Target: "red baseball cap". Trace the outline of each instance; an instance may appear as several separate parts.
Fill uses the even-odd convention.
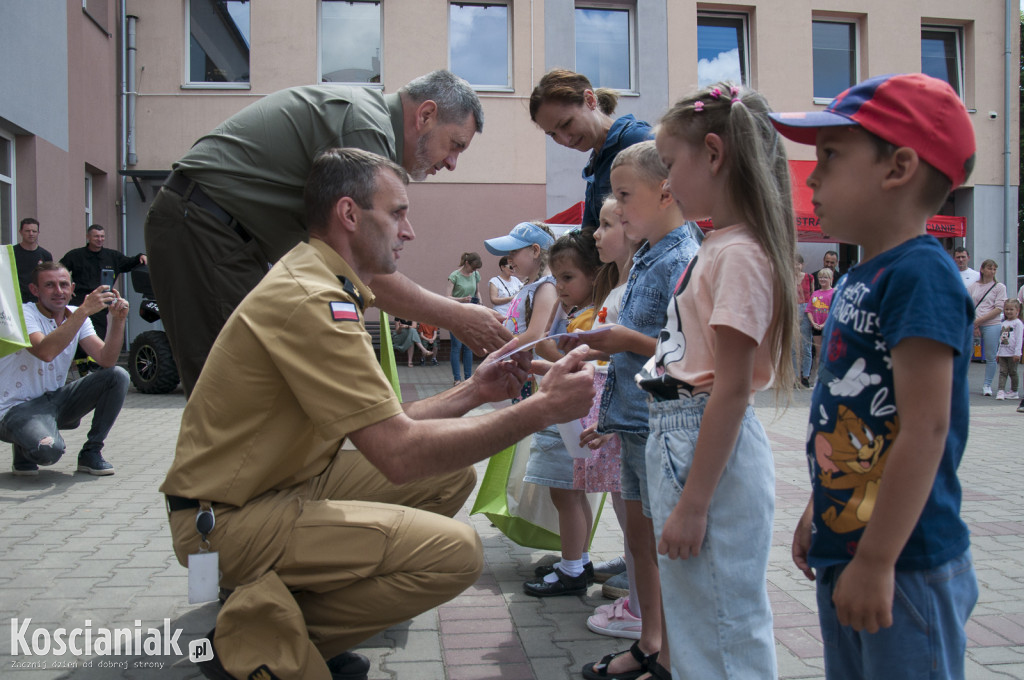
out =
[[[770,113],[771,121],[782,135],[799,143],[814,145],[818,128],[836,126],[859,126],[898,147],[908,147],[949,179],[954,190],[966,180],[976,149],[973,127],[963,103],[949,84],[942,80],[921,73],[878,76],[864,81],[839,94],[824,111],[791,113]]]

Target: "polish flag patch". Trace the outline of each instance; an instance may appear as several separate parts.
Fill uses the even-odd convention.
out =
[[[358,311],[356,305],[350,302],[332,301],[330,304],[331,313],[333,321],[359,321]]]

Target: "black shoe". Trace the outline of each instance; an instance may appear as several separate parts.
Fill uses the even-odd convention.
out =
[[[592,585],[595,581],[594,565],[593,565],[592,561],[587,563],[583,567],[583,574],[587,579],[587,585]],[[542,565],[535,568],[534,573],[536,577],[541,578],[551,573],[555,570],[554,564],[550,565]]]
[[[572,577],[555,568],[554,572],[559,579],[552,584],[542,579],[537,581],[524,583],[524,592],[528,595],[539,597],[585,594],[588,586],[587,578],[585,573]]]
[[[805,388],[810,388],[810,386],[809,377],[801,377],[801,381],[800,379],[801,385]]]
[[[39,473],[39,466],[28,458],[23,451],[18,445],[13,445],[13,459],[12,472],[14,476],[37,476]]]
[[[106,476],[115,474],[114,468],[110,463],[106,461],[98,451],[83,451],[79,454],[77,471],[88,473],[97,476]]]
[[[366,657],[360,654],[352,652],[344,652],[326,662],[333,680],[367,680],[370,663]],[[213,645],[215,628],[206,635],[213,657],[209,660],[196,663],[203,675],[212,680],[236,680],[234,676],[230,675],[222,664]],[[255,675],[249,677],[260,677]]]
[[[212,658],[205,661],[198,661],[194,662],[204,676],[213,680],[236,680],[232,675],[228,673],[222,664],[213,645],[215,631],[214,627],[206,636],[206,640],[209,642]]]
[[[326,661],[333,680],[367,680],[370,667],[370,660],[362,654],[346,651]]]

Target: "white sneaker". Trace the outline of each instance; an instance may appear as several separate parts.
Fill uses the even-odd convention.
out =
[[[642,623],[641,619],[632,615],[628,608],[628,598],[621,598],[611,605],[604,605],[595,609],[595,614],[587,619],[587,627],[594,632],[609,636],[639,640],[641,635]]]
[[[982,391],[982,395],[985,396],[992,396],[992,391],[991,386],[987,385],[984,385]]]
[[[996,394],[995,399],[998,400],[1005,400],[1006,398],[1006,394],[1003,390],[999,390]]]
[[[1010,399],[1018,399],[1019,395],[1017,391],[1010,391],[1005,393],[1005,398],[1009,400]]]

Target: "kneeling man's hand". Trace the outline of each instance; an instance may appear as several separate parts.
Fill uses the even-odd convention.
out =
[[[471,382],[477,390],[482,404],[518,397],[525,382],[529,377],[531,361],[531,353],[527,351],[518,352],[501,361],[494,361],[495,357],[501,356],[514,349],[519,340],[513,339],[489,356],[484,361],[474,372],[471,378]]]
[[[586,361],[591,348],[586,345],[580,345],[553,364],[546,374],[541,384],[538,396],[546,399],[554,423],[564,423],[586,416],[590,411],[595,394],[594,383],[594,366]]]

